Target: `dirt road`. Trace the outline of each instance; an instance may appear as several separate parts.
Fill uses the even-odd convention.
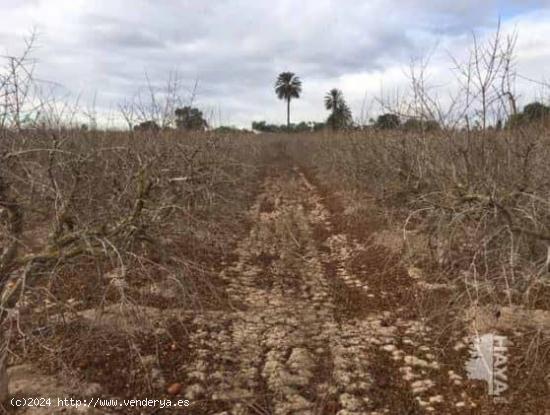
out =
[[[235,252],[238,258],[222,272],[235,311],[213,319],[197,317],[194,323],[202,328],[193,333],[190,349],[194,351],[194,366],[188,373],[186,397],[194,401],[203,401],[206,409],[218,408],[220,414],[316,414],[447,413],[461,413],[474,405],[465,393],[457,395],[453,388],[462,384],[461,376],[441,365],[430,345],[430,329],[419,320],[400,318],[408,313],[392,301],[380,301],[380,296],[392,298],[388,293],[380,293],[381,289],[407,291],[407,287],[370,280],[367,272],[356,275],[350,269],[350,258],[380,252],[352,241],[344,234],[334,232],[329,213],[316,189],[296,167],[266,178],[260,195],[250,212],[254,224],[247,238],[242,240]]]

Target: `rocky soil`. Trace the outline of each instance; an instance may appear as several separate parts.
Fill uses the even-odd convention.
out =
[[[89,311],[79,312],[78,317],[90,325],[131,328],[136,315],[145,314],[152,327],[140,329],[139,337],[171,335],[165,351],[140,351],[144,369],[151,383],[151,391],[173,398],[177,395],[192,402],[191,409],[172,413],[232,415],[263,414],[288,415],[336,414],[340,415],[383,414],[523,413],[492,403],[484,393],[484,386],[466,378],[467,339],[460,333],[454,338],[442,338],[440,328],[432,326],[414,307],[420,295],[437,295],[437,288],[418,281],[419,277],[401,267],[393,252],[368,235],[360,241],[339,222],[338,215],[328,208],[321,193],[297,166],[287,166],[269,174],[249,214],[252,225],[247,237],[241,240],[220,274],[229,306],[219,309],[189,310],[178,308],[155,313],[154,307],[135,304],[133,310],[111,307],[97,318]],[[14,394],[53,396],[63,389],[78,394],[116,396],[116,392],[100,381],[69,387],[66,379],[44,374],[28,380],[29,365],[12,367]],[[153,409],[128,411],[102,408],[93,413],[164,413]],[[170,285],[159,283],[155,290],[157,296],[172,296]],[[20,413],[54,413],[58,410],[34,408]],[[184,330],[178,338],[171,329],[175,319]]]

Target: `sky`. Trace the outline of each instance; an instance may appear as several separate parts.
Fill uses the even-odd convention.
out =
[[[214,1],[170,0],[1,0],[0,49],[5,56],[20,53],[24,38],[34,28],[38,36],[33,56],[36,60],[36,75],[38,79],[54,84],[83,107],[96,109],[102,120],[118,122],[117,104],[145,89],[147,77],[153,86],[160,88],[165,84],[170,73],[178,73],[183,101],[188,100],[197,81],[194,103],[208,114],[212,123],[247,127],[254,119],[283,124],[286,119],[286,105],[275,96],[273,86],[277,74],[283,71],[294,71],[303,81],[302,97],[292,102],[292,121],[321,121],[328,115],[323,106],[323,97],[330,88],[341,88],[356,118],[376,114],[375,97],[407,88],[406,69],[412,59],[430,55],[430,78],[444,86],[452,72],[451,55],[460,57],[466,52],[474,32],[483,38],[494,30],[500,16],[504,33],[518,32],[517,72],[528,78],[547,82],[550,72],[550,0],[300,0],[218,0]],[[541,91],[539,86],[529,82],[520,82],[519,89],[520,103],[525,103]]]

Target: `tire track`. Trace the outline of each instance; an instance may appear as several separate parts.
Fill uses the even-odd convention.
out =
[[[369,401],[364,395],[371,381],[363,355],[366,351],[360,331],[352,326],[338,324],[334,316],[336,307],[332,297],[324,266],[314,238],[312,225],[326,219],[323,211],[308,210],[307,206],[311,204],[312,190],[301,176],[295,172],[273,177],[265,182],[263,192],[251,210],[255,225],[236,250],[239,259],[221,275],[228,285],[228,293],[235,307],[241,309],[235,313],[231,329],[234,355],[239,355],[237,367],[228,377],[234,381],[223,398],[238,397],[246,399],[227,405],[229,413],[242,414],[253,413],[261,404],[265,413],[284,414],[303,414],[326,413],[352,414],[367,413]],[[263,390],[266,395],[262,399],[257,396],[257,390]],[[219,384],[213,386],[219,390],[212,396],[220,399]]]
[[[238,259],[221,273],[234,311],[222,316],[198,316],[193,323],[200,328],[191,338],[197,359],[188,376],[187,398],[203,399],[219,410],[207,413],[244,415],[249,414],[301,415],[330,414],[347,415],[396,413],[396,403],[380,392],[380,373],[399,379],[399,395],[407,396],[404,406],[410,405],[411,413],[432,412],[440,408],[443,397],[433,393],[434,386],[427,371],[440,369],[432,354],[425,352],[422,359],[404,349],[402,337],[425,336],[426,329],[420,322],[401,319],[391,311],[369,310],[368,303],[376,295],[367,282],[354,275],[347,265],[352,252],[365,248],[351,243],[345,235],[335,234],[330,223],[330,215],[315,189],[297,169],[286,169],[266,179],[261,193],[249,213],[254,224],[247,238],[241,241],[235,251]],[[341,314],[336,289],[351,290],[367,312],[356,316]],[[315,234],[319,227],[329,236],[321,245]]]

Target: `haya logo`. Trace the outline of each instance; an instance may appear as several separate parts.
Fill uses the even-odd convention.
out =
[[[495,397],[495,400],[504,401],[502,395],[508,388],[507,366],[508,358],[508,341],[507,337],[493,334],[484,334],[473,338],[471,352],[471,358],[467,363],[466,368],[470,379],[483,380],[488,383],[488,395]]]

